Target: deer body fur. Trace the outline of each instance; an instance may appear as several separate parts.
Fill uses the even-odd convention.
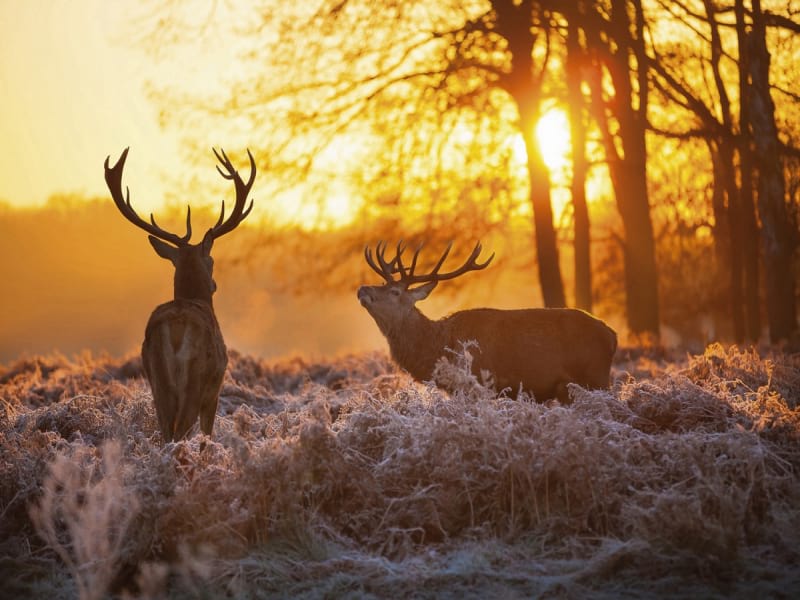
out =
[[[492,375],[497,390],[509,389],[514,394],[521,388],[542,400],[558,397],[562,402],[568,401],[566,384],[571,382],[593,389],[608,388],[611,363],[617,344],[616,333],[600,320],[580,310],[539,308],[514,310],[481,308],[457,312],[440,320],[430,320],[417,309],[403,322],[384,331],[393,359],[419,381],[431,380],[437,360],[447,355],[447,349],[459,350],[464,342],[475,341],[478,347],[473,350],[473,372],[477,377],[485,370]]]
[[[142,347],[143,368],[152,390],[160,429],[165,440],[178,440],[185,437],[199,417],[201,430],[207,435],[211,434],[216,413],[218,397],[227,364],[227,352],[217,320],[210,304],[197,300],[178,299],[159,305],[149,318]]]

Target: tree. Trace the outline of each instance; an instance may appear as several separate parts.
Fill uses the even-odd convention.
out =
[[[588,311],[592,311],[592,292],[590,230],[589,214],[586,196],[586,181],[589,165],[586,154],[587,132],[587,114],[586,101],[582,90],[583,78],[582,71],[588,59],[586,49],[582,41],[585,37],[578,25],[573,23],[571,27],[568,23],[566,35],[566,81],[569,112],[572,167],[571,194],[574,218],[574,256],[575,302],[577,307]],[[580,16],[584,13],[582,3],[578,3],[575,9]]]
[[[519,128],[525,143],[527,153],[531,202],[533,207],[540,278],[545,305],[549,307],[561,307],[566,305],[555,235],[550,190],[550,177],[534,135],[536,123],[541,115],[540,109],[543,80],[547,65],[546,57],[540,69],[535,69],[534,50],[537,34],[549,38],[551,26],[547,22],[548,13],[531,0],[523,0],[518,3],[508,0],[493,0],[490,5],[495,17],[493,21],[487,12],[487,32],[494,29],[505,41],[509,52],[510,68],[499,77],[499,83],[514,100],[519,116]]]
[[[771,340],[775,342],[791,338],[797,330],[797,320],[793,271],[793,257],[796,241],[791,228],[786,208],[785,185],[778,134],[774,116],[775,106],[770,94],[770,57],[766,41],[766,20],[759,0],[752,0],[752,26],[747,38],[747,68],[750,84],[746,98],[755,149],[755,162],[758,173],[758,203],[761,220],[761,238],[765,264],[766,296]]]
[[[751,192],[747,143],[740,143],[747,128],[740,118],[737,124],[729,89],[732,83],[723,76],[723,60],[727,55],[720,30],[719,11],[712,0],[702,0],[703,13],[693,13],[688,6],[678,5],[683,13],[678,20],[699,31],[704,25],[709,33],[697,37],[696,48],[654,49],[654,58],[651,65],[654,75],[654,84],[668,103],[687,111],[694,119],[675,119],[679,125],[659,130],[660,134],[685,139],[697,136],[704,138],[710,153],[714,184],[712,203],[715,220],[714,235],[717,262],[716,283],[720,296],[727,297],[729,304],[729,317],[732,321],[734,339],[739,342],[745,339],[756,340],[759,334],[757,232]],[[686,67],[690,56],[697,65],[693,70]],[[707,77],[714,85],[704,86],[698,83]]]
[[[758,228],[754,197],[753,174],[753,160],[749,127],[748,93],[747,60],[747,47],[744,14],[743,0],[735,0],[735,14],[738,55],[738,85],[740,125],[736,146],[739,156],[740,181],[739,192],[741,215],[741,234],[739,238],[742,242],[745,304],[745,326],[747,339],[754,341],[760,337],[761,329],[761,322],[759,292],[760,286]]]
[[[713,206],[716,223],[714,230],[718,256],[729,270],[729,279],[723,289],[728,292],[736,341],[757,340],[760,334],[758,216],[762,223],[761,235],[765,271],[777,269],[772,285],[767,276],[767,295],[780,296],[784,300],[767,306],[771,337],[776,340],[792,334],[786,323],[793,322],[794,279],[792,275],[793,247],[790,232],[793,228],[786,211],[786,194],[782,191],[784,172],[780,154],[784,148],[778,137],[770,91],[768,54],[765,61],[766,35],[754,35],[758,4],[753,4],[753,11],[746,11],[743,0],[736,0],[733,8],[723,9],[711,0],[702,0],[698,9],[687,3],[661,3],[679,15],[678,20],[696,32],[706,28],[707,34],[697,35],[694,53],[685,46],[655,53],[651,66],[655,75],[654,84],[667,101],[691,114],[695,120],[673,126],[658,133],[684,138],[702,136],[708,144],[714,176]],[[773,15],[761,21],[779,27],[795,27],[791,22]],[[782,310],[782,326],[773,322],[773,314]],[[763,58],[754,60],[754,42],[757,38],[760,49],[755,52]],[[687,69],[691,57],[700,67]],[[724,77],[726,72],[736,74],[738,79]],[[756,132],[760,130],[761,144],[755,142]],[[752,14],[752,27],[747,22],[748,12]],[[773,255],[767,256],[767,248],[771,243]],[[729,99],[738,96],[738,106]],[[759,82],[760,92],[755,89],[755,82]],[[753,197],[758,197],[758,212]],[[702,82],[713,81],[713,87]]]
[[[623,250],[627,321],[632,333],[648,333],[658,337],[659,324],[658,276],[655,255],[655,242],[650,211],[646,171],[647,155],[646,135],[649,94],[648,74],[649,70],[644,37],[645,24],[641,1],[612,0],[609,7],[593,2],[587,9],[585,19],[573,14],[572,24],[579,23],[587,38],[587,44],[594,54],[596,70],[589,83],[592,90],[593,113],[601,131],[618,209],[624,229]],[[611,85],[604,83],[606,74]]]
[[[368,198],[364,205],[393,203],[396,211],[418,212],[421,205],[443,212],[457,210],[466,190],[477,190],[496,176],[515,182],[507,162],[499,159],[510,136],[522,136],[526,152],[527,198],[532,207],[540,282],[545,306],[564,306],[565,300],[552,210],[549,174],[534,136],[550,51],[549,15],[533,0],[496,0],[476,3],[384,0],[379,10],[367,0],[324,0],[313,5],[266,4],[258,22],[243,33],[255,44],[247,59],[257,77],[235,83],[223,108],[245,116],[250,126],[270,133],[268,153],[273,156],[272,173],[281,173],[290,184],[308,175],[319,163],[326,146],[339,137],[366,137],[377,142],[371,149],[364,179],[377,182],[382,196]],[[417,231],[406,231],[403,236],[418,236],[425,222],[416,222]],[[418,198],[420,188],[426,190],[427,198]]]
[[[259,136],[260,150],[270,157],[269,172],[289,186],[315,177],[320,197],[346,173],[361,201],[361,239],[351,247],[383,235],[437,239],[468,230],[472,237],[490,231],[504,231],[503,219],[524,202],[532,206],[540,285],[546,306],[565,304],[551,200],[551,181],[534,138],[534,125],[548,102],[566,97],[573,142],[571,193],[574,219],[576,303],[590,308],[592,280],[588,210],[586,199],[587,147],[599,136],[623,232],[615,238],[622,252],[626,312],[631,332],[658,334],[660,315],[654,220],[668,214],[652,200],[666,201],[662,182],[648,178],[648,148],[654,133],[684,139],[703,138],[709,151],[696,167],[714,175],[713,194],[698,187],[690,190],[692,207],[707,198],[714,209],[717,256],[728,266],[725,274],[737,339],[756,337],[759,327],[758,292],[759,254],[754,242],[759,219],[769,212],[777,223],[791,223],[784,205],[793,188],[783,188],[784,214],[774,201],[781,190],[762,186],[778,180],[765,163],[753,168],[756,132],[767,152],[785,153],[786,145],[775,131],[782,114],[756,124],[751,113],[768,105],[762,92],[754,95],[755,83],[774,74],[747,57],[760,4],[748,12],[740,0],[733,7],[714,0],[578,0],[569,3],[552,0],[380,0],[321,0],[311,3],[278,3],[268,0],[240,32],[249,47],[244,56],[247,74],[233,78],[223,102],[195,102],[206,114],[237,115],[242,130]],[[773,238],[781,248],[780,259],[792,263],[791,240],[779,226]],[[661,18],[683,14],[681,39],[660,27]],[[787,17],[761,12],[765,26],[796,27]],[[657,222],[660,235],[674,235],[682,229]],[[171,102],[180,111],[186,111],[186,102]],[[659,243],[659,253],[671,246]]]

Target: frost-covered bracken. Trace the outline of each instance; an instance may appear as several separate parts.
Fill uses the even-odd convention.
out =
[[[593,391],[571,385],[572,405],[549,405],[498,396],[470,372],[468,355],[450,355],[438,365],[437,376],[460,384],[452,395],[435,385],[415,382],[380,353],[311,363],[300,358],[270,362],[230,352],[213,439],[198,437],[163,446],[139,358],[55,357],[24,358],[0,371],[0,560],[4,595],[31,598],[102,597],[109,591],[135,597],[366,598],[691,597],[714,598],[790,597],[800,591],[800,412],[800,356],[712,346],[702,355],[675,359],[645,350],[621,348],[611,390]]]

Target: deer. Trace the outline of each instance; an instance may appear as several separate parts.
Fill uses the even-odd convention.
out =
[[[361,285],[357,292],[358,300],[374,320],[387,341],[393,360],[418,381],[431,381],[437,362],[461,344],[477,343],[471,371],[480,378],[482,372],[490,373],[497,390],[525,391],[537,401],[556,399],[563,404],[569,404],[568,383],[575,383],[590,389],[609,388],[611,363],[617,347],[616,332],[599,319],[582,310],[567,308],[531,308],[510,310],[489,308],[477,308],[458,311],[438,320],[431,320],[416,307],[416,303],[427,298],[439,282],[454,279],[468,272],[484,270],[494,258],[494,253],[485,261],[479,262],[482,247],[479,241],[462,266],[448,272],[440,271],[452,247],[452,241],[428,273],[417,273],[418,260],[423,244],[416,249],[408,266],[403,261],[404,243],[398,243],[395,256],[387,260],[387,244],[382,241],[377,244],[374,254],[368,245],[363,252],[368,266],[385,280],[382,285]]]
[[[248,149],[250,175],[245,183],[223,150],[212,149],[220,164],[216,167],[222,177],[233,182],[235,193],[234,207],[226,219],[224,199],[217,223],[207,231],[199,243],[191,244],[191,206],[187,206],[186,233],[182,236],[161,229],[151,213],[149,222],[141,218],[131,206],[129,189],[122,193],[122,175],[129,149],[125,148],[115,166],[109,166],[110,155],[105,162],[105,179],[114,203],[121,214],[134,225],[148,233],[148,239],[158,256],[170,261],[174,268],[174,299],[156,307],[149,317],[141,350],[143,369],[150,386],[163,442],[168,443],[185,439],[199,418],[201,431],[207,436],[211,436],[216,415],[219,394],[227,365],[227,350],[213,307],[212,297],[216,289],[213,273],[212,247],[215,240],[232,231],[249,215],[253,207],[253,201],[244,209],[256,175],[256,162]]]

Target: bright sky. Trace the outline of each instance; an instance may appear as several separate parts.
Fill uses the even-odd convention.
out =
[[[235,39],[219,37],[200,41],[192,47],[173,51],[158,63],[138,49],[130,37],[135,34],[135,17],[141,15],[141,2],[130,0],[0,0],[0,85],[2,104],[0,123],[0,199],[17,207],[44,203],[51,194],[70,193],[104,197],[108,194],[103,177],[103,161],[108,154],[114,162],[126,145],[131,147],[122,184],[130,186],[133,204],[140,213],[159,211],[175,181],[187,183],[199,167],[213,171],[214,160],[209,151],[206,163],[188,164],[175,128],[162,129],[157,122],[157,106],[145,97],[145,83],[166,79],[189,88],[222,86],[240,62],[235,58]],[[565,115],[553,110],[539,128],[549,166],[555,171],[563,166],[568,146]],[[216,20],[243,18],[226,4],[216,4],[211,0],[198,0],[190,6],[199,19],[205,18],[212,6]],[[351,191],[333,189],[324,211],[342,219],[351,214]],[[232,137],[215,126],[214,132],[220,139],[209,140],[209,145],[235,145]],[[215,197],[185,199],[193,204],[217,201]],[[224,28],[219,28],[214,35],[225,36]],[[239,148],[227,147],[235,155]]]
[[[0,0],[0,141],[0,200],[19,206],[43,203],[52,193],[71,192],[105,196],[107,192],[103,176],[103,161],[109,153],[114,161],[125,146],[132,146],[124,179],[130,183],[137,204],[148,210],[162,201],[165,185],[161,176],[166,170],[181,168],[176,135],[158,128],[156,108],[144,96],[144,83],[148,74],[148,64],[143,54],[123,40],[133,3],[104,0]]]

